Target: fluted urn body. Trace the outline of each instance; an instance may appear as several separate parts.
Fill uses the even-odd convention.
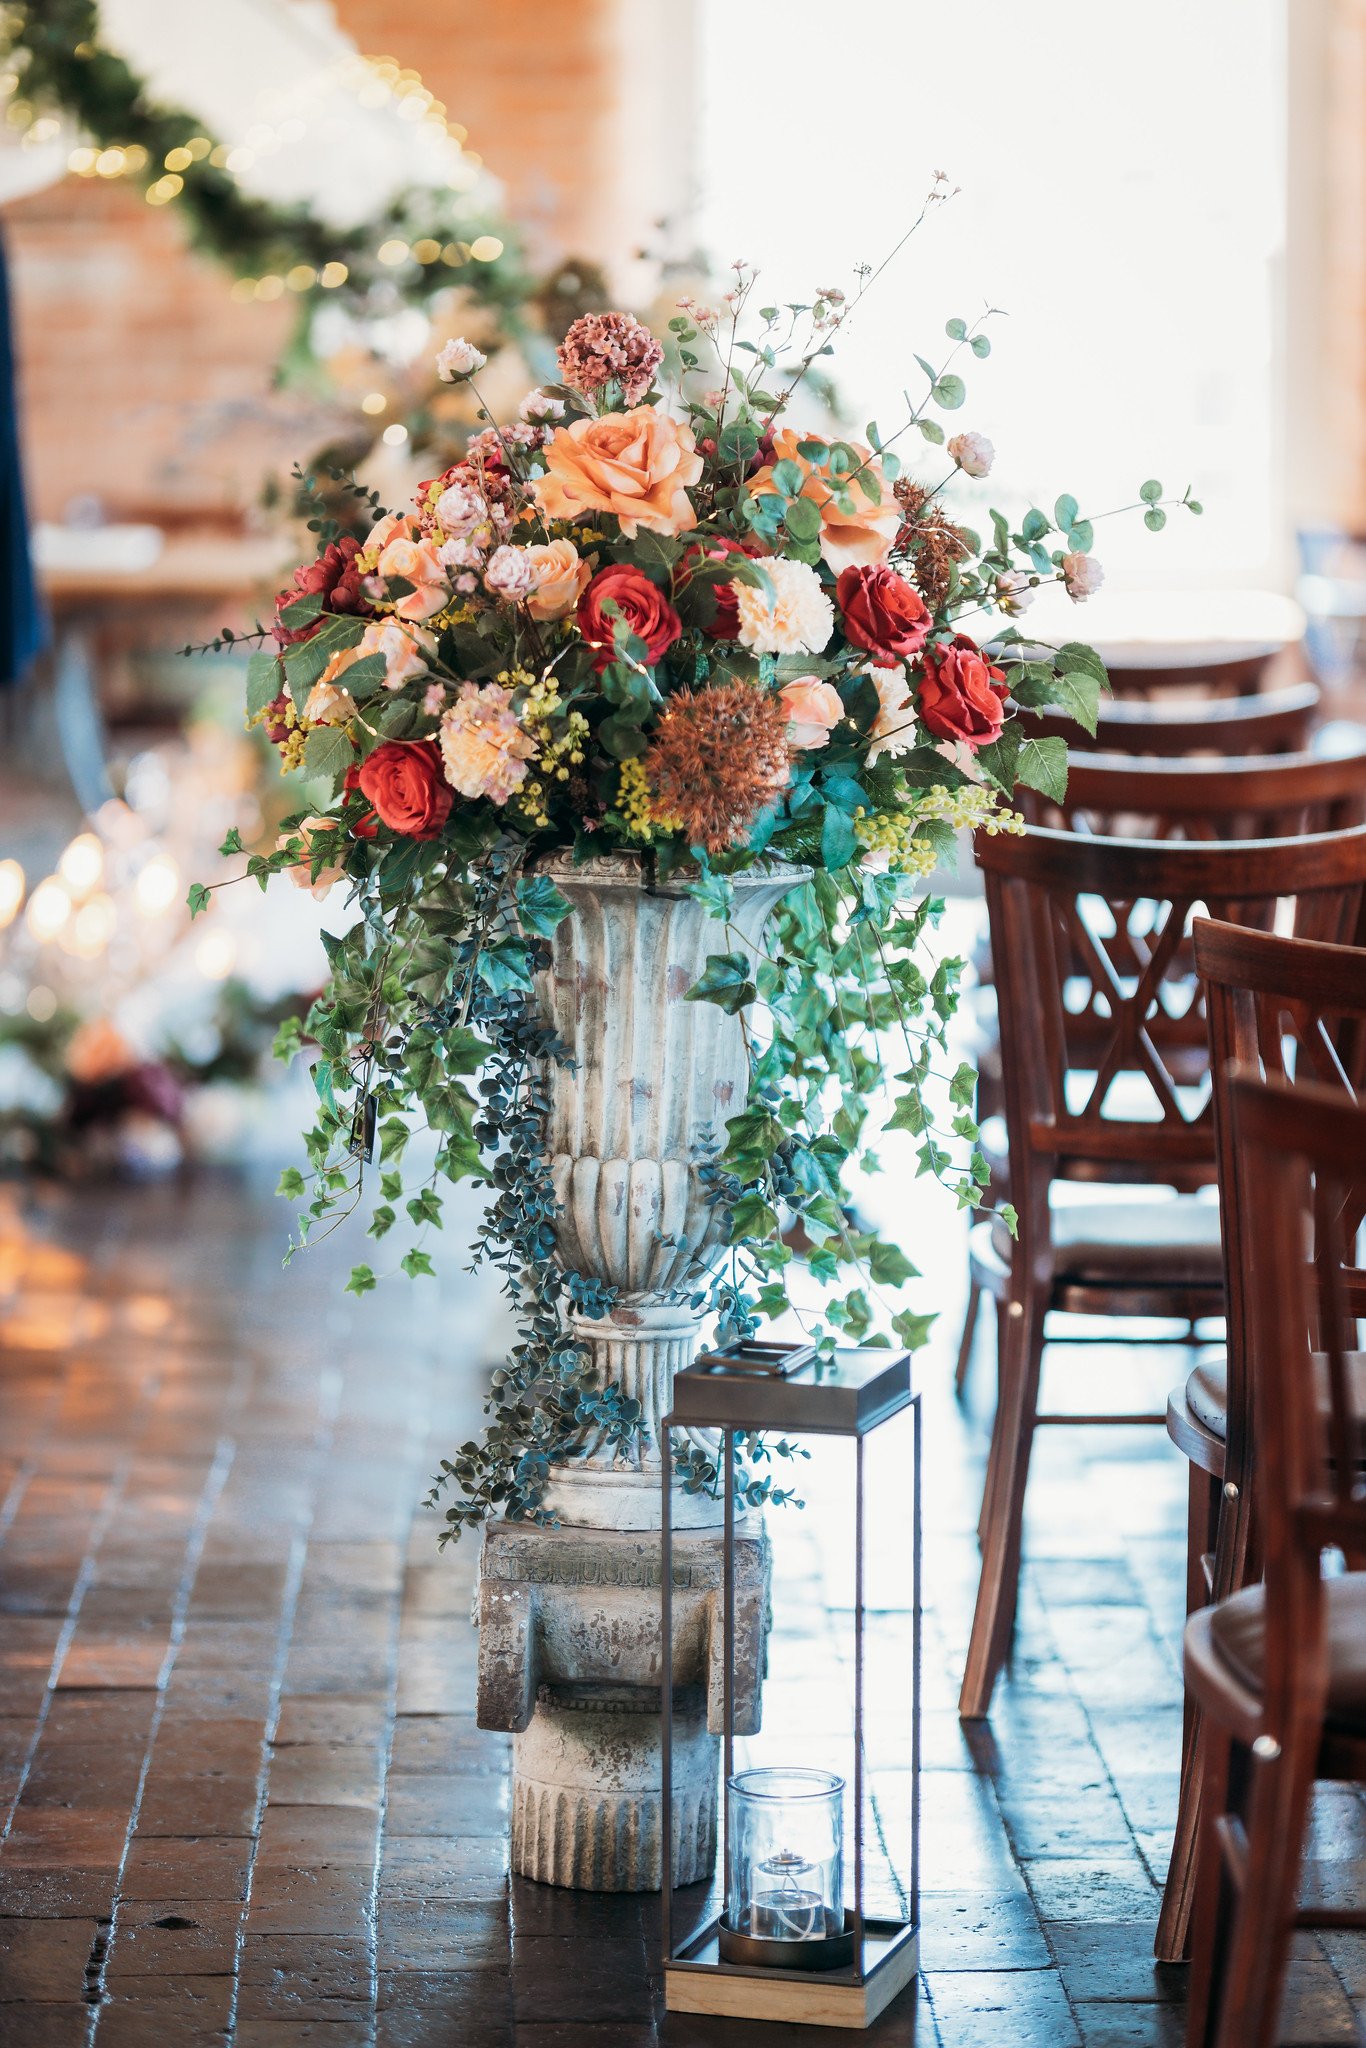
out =
[[[780,865],[736,877],[730,919],[722,924],[677,883],[652,886],[640,856],[614,855],[574,866],[566,857],[544,870],[571,904],[539,984],[545,1012],[574,1062],[548,1073],[558,1255],[566,1267],[607,1283],[616,1291],[609,1316],[575,1320],[574,1331],[591,1349],[598,1374],[640,1402],[642,1427],[628,1449],[599,1440],[557,1469],[544,1500],[560,1526],[491,1522],[481,1560],[479,1725],[514,1732],[512,1865],[521,1876],[594,1890],[650,1889],[660,1883],[660,1423],[670,1406],[673,1376],[696,1352],[701,1318],[692,1306],[724,1235],[698,1166],[726,1145],[725,1121],[745,1106],[748,1061],[742,1023],[713,1004],[686,1000],[713,953],[757,953],[767,917],[806,871]],[[717,1739],[723,1692],[722,1502],[676,1490],[672,1511],[681,1542],[674,1559],[675,1882],[701,1880],[715,1860]],[[767,1542],[754,1519],[738,1531],[733,1684],[737,1731],[757,1725],[767,1596]]]
[[[721,1240],[720,1220],[697,1170],[700,1159],[725,1147],[725,1121],[743,1108],[747,1090],[747,1057],[742,1023],[713,1003],[687,1000],[713,953],[737,951],[754,958],[773,906],[803,878],[804,870],[780,865],[735,877],[732,917],[722,924],[677,884],[648,887],[637,855],[618,855],[580,865],[553,863],[546,872],[574,909],[555,934],[553,963],[542,983],[550,1019],[575,1062],[550,1074],[550,1149],[561,1212],[557,1235],[561,1262],[619,1290],[608,1320],[576,1319],[574,1332],[591,1345],[600,1375],[640,1401],[644,1421],[631,1453],[596,1446],[560,1471],[548,1501],[563,1521],[594,1527],[646,1529],[660,1525],[658,1424],[668,1408],[673,1376],[696,1352],[700,1319],[689,1305]],[[684,1527],[719,1522],[721,1503],[680,1494],[674,1513]]]

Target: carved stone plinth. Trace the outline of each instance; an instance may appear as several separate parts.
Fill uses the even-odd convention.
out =
[[[485,1530],[480,1587],[479,1725],[514,1733],[513,1867],[519,1874],[545,1882],[605,1891],[654,1889],[661,1881],[660,1788],[660,1539],[657,1534],[551,1529],[493,1521]],[[680,1884],[710,1875],[715,1855],[717,1732],[721,1727],[723,1671],[722,1561],[719,1535],[689,1532],[675,1538],[673,1609],[674,1699],[674,1871]],[[738,1733],[757,1727],[767,1602],[768,1550],[763,1531],[744,1530],[736,1539],[735,1722]]]

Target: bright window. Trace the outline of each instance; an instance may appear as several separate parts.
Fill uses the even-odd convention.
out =
[[[1076,495],[1088,512],[1128,501],[1149,475],[1179,490],[1189,479],[1207,510],[1153,538],[1133,519],[1099,528],[1096,545],[1113,585],[1247,585],[1281,578],[1286,554],[1279,466],[1277,295],[1284,212],[1284,73],[1282,0],[1148,0],[1146,5],[1039,11],[1005,0],[937,11],[896,0],[862,0],[834,13],[822,0],[701,0],[699,195],[701,241],[719,267],[738,254],[764,266],[763,300],[808,299],[817,285],[847,285],[854,261],[878,261],[913,217],[936,168],[962,189],[902,251],[841,339],[836,370],[845,411],[890,433],[902,389],[924,390],[912,355],[942,356],[945,318],[1000,306],[989,361],[963,364],[969,399],[955,423],[990,435],[999,466],[983,497]],[[933,451],[915,456],[917,475],[935,471]]]

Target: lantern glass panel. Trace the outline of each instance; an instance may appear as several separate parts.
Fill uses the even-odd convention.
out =
[[[844,1781],[832,1772],[809,1769],[751,1769],[736,1774],[730,1781],[730,1828],[726,1920],[733,1933],[768,1941],[799,1943],[825,1939],[844,1931],[842,1840]]]

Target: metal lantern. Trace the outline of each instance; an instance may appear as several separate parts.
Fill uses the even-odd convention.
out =
[[[753,1343],[702,1355],[674,1380],[673,1408],[662,1426],[662,1543],[663,1855],[662,1916],[667,2009],[832,2026],[867,2027],[914,1976],[918,1966],[921,1418],[919,1396],[911,1389],[910,1354],[872,1346],[838,1349],[831,1360],[818,1359],[812,1346]],[[777,1768],[735,1768],[735,1681],[736,1437],[759,1433],[849,1438],[854,1455],[854,1692],[848,1780],[799,1756]],[[677,1934],[672,1767],[673,1637],[672,1431],[719,1431],[723,1495],[722,1902]],[[897,1417],[908,1417],[912,1434],[910,1569],[909,1854],[905,1879],[894,1872],[901,1913],[865,1912],[865,1661],[865,1439]]]

